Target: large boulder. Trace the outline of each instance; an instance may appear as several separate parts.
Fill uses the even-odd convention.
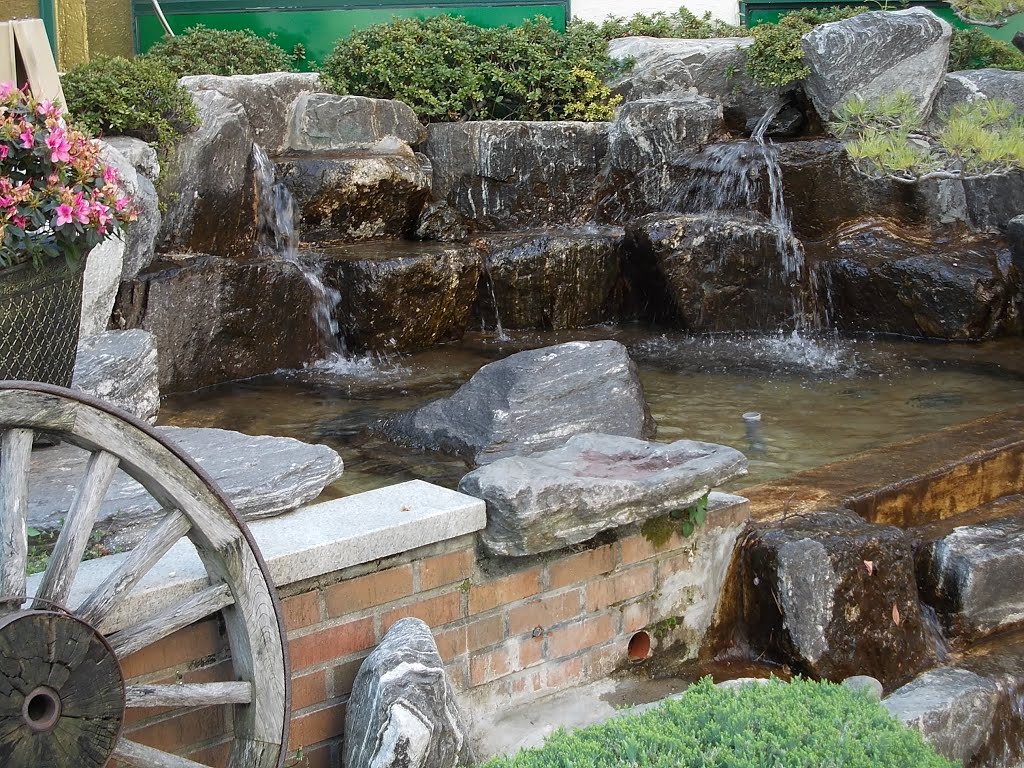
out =
[[[559,226],[589,221],[595,205],[595,180],[602,169],[607,143],[607,123],[496,121],[477,121],[454,123],[434,123],[428,127],[428,139],[421,149],[432,165],[432,194],[435,202],[447,204],[464,217],[473,228],[481,230],[518,230],[552,225]]]
[[[721,128],[723,119],[722,107],[716,100],[691,93],[665,95],[628,102],[619,109],[608,131],[608,155],[600,185],[600,215],[603,220],[615,223],[624,223],[638,216],[657,211],[674,210],[671,206],[677,196],[678,186],[688,175],[686,159],[702,146],[708,143]]]
[[[101,143],[111,147],[125,158],[137,172],[153,182],[159,178],[160,166],[156,150],[152,145],[138,138],[126,136],[105,136]]]
[[[166,209],[158,238],[159,248],[164,251],[181,251],[240,257],[249,256],[255,242],[257,223],[256,192],[251,158],[255,134],[244,108],[239,102],[216,91],[200,91],[193,94],[200,121],[198,128],[184,137],[165,166],[158,190]]]
[[[294,154],[277,158],[277,177],[293,194],[301,215],[301,236],[307,242],[330,241],[351,242],[382,238],[397,238],[410,235],[415,227],[421,209],[429,194],[430,177],[419,157],[406,147],[405,152],[377,155],[365,154]]]
[[[478,466],[508,456],[532,453],[558,447],[574,434],[597,432],[637,438],[651,438],[655,428],[637,371],[624,346],[614,341],[568,343],[521,352],[484,366],[452,395],[387,419],[379,429],[395,442],[457,454]]]
[[[488,235],[473,242],[483,249],[486,276],[479,295],[481,315],[485,322],[496,320],[505,329],[560,329],[579,328],[614,319],[617,314],[621,264],[622,230],[615,228],[593,228],[577,230],[549,230]]]
[[[301,96],[295,104],[288,130],[286,150],[301,152],[340,152],[373,151],[389,138],[410,145],[417,145],[426,139],[426,130],[419,121],[411,107],[400,101],[323,93],[312,93]]]
[[[627,437],[591,433],[573,436],[562,448],[498,460],[466,475],[459,484],[459,491],[487,501],[487,526],[482,535],[482,542],[493,555],[522,556],[555,550],[587,541],[600,532],[686,509],[723,482],[746,472],[747,460],[739,451],[723,446],[686,440],[665,444],[648,442]]]
[[[946,75],[935,102],[933,117],[935,121],[941,123],[952,111],[955,106],[994,99],[1009,101],[1015,105],[1018,113],[1024,113],[1024,72],[990,68],[953,72]]]
[[[952,27],[924,7],[903,10],[869,12],[845,20],[819,25],[803,37],[801,44],[810,73],[804,84],[805,91],[821,117],[829,120],[837,109],[855,95],[869,102],[901,90],[911,96],[922,117],[928,117],[946,71]]]
[[[656,309],[657,318],[674,319],[688,330],[699,332],[766,330],[773,331],[794,324],[794,305],[800,306],[806,276],[802,271],[788,274],[785,265],[788,252],[802,254],[799,243],[758,214],[746,216],[692,215],[654,215],[643,218],[626,228],[626,246],[631,262],[629,269],[634,282],[638,283],[646,277],[647,284],[637,288],[648,297],[641,302]]]
[[[442,341],[461,338],[469,322],[481,271],[481,257],[477,250],[467,245],[422,243],[406,241],[385,241],[331,248],[325,251],[324,278],[326,284],[336,289],[341,296],[335,313],[348,349],[407,352],[428,347]]]
[[[156,432],[197,461],[243,517],[251,519],[276,515],[312,501],[343,473],[343,464],[339,455],[327,446],[307,444],[291,438],[246,435],[226,430],[203,428],[158,427]],[[87,451],[68,445],[33,453],[32,461],[33,492],[28,507],[28,524],[43,532],[58,530],[72,501],[88,459]],[[107,542],[118,548],[134,545],[167,511],[140,485],[119,470],[99,510],[96,528]]]
[[[214,91],[239,103],[244,110],[253,131],[253,138],[271,155],[280,154],[289,148],[289,125],[299,100],[320,89],[320,79],[317,73],[275,72],[261,74],[228,76],[206,75],[189,76],[181,79],[181,85],[193,92]]]
[[[869,524],[849,511],[818,513],[755,526],[741,550],[739,569],[734,577],[740,589],[738,626],[745,627],[750,652],[788,663],[794,670],[819,678],[841,680],[858,673],[874,676],[888,689],[904,683],[936,660],[936,642],[922,614],[914,576],[914,562],[910,544],[904,533],[895,527]]]
[[[947,633],[961,640],[969,640],[1000,631],[1024,622],[1024,594],[1019,587],[1024,577],[1024,516],[1013,516],[977,524],[960,526],[943,536],[922,543],[916,554],[917,572],[923,600],[934,608]]]
[[[119,236],[113,236],[95,247],[88,255],[83,276],[82,301],[80,320],[80,338],[88,337],[106,330],[108,326],[120,283],[125,251],[125,241]]]
[[[837,234],[824,243],[818,269],[832,319],[840,330],[850,333],[870,332],[955,340],[984,339],[1017,327],[1014,301],[1018,282],[1009,272],[1009,257],[999,245],[977,240],[956,241],[940,234],[930,242],[903,236],[883,224],[866,223]]]
[[[608,52],[613,59],[621,61],[633,60],[632,66],[612,84],[613,91],[623,97],[625,102],[693,90],[701,95],[716,99],[723,105],[725,120],[742,129],[750,119],[757,121],[779,98],[778,89],[758,85],[747,72],[747,50],[754,40],[750,37],[703,39],[685,39],[633,36],[609,41]]]
[[[320,296],[294,263],[274,261],[240,263],[230,259],[200,255],[181,255],[157,263],[131,281],[122,284],[114,314],[117,328],[142,328],[152,333],[159,350],[160,389],[165,392],[187,391],[222,382],[268,373],[283,368],[296,368],[321,356],[325,347],[317,321]]]
[[[460,710],[429,627],[417,618],[404,618],[395,623],[387,632],[378,647],[364,660],[357,673],[347,707],[342,762],[343,768],[461,768],[476,765],[470,742],[468,727]]]
[[[107,331],[79,341],[72,387],[112,404],[144,421],[155,423],[160,405],[158,378],[157,350],[151,333],[136,329],[127,331]]]
[[[156,163],[155,153],[149,145],[136,139],[127,139],[123,137],[113,137],[100,143],[102,160],[117,169],[122,190],[130,199],[137,215],[137,220],[126,225],[121,235],[124,241],[124,249],[120,280],[130,280],[153,261],[155,256],[156,240],[162,221],[160,205],[154,183],[157,176],[150,177],[136,166],[140,163],[149,170],[148,165],[150,159],[148,151],[153,153],[152,162]],[[124,154],[118,147],[129,153]],[[158,164],[155,171],[159,174]]]

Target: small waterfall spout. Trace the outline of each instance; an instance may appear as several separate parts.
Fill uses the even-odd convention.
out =
[[[334,318],[334,310],[340,298],[339,292],[327,286],[322,279],[322,267],[302,260],[298,253],[297,205],[292,194],[285,185],[276,181],[275,166],[261,146],[254,144],[253,155],[255,182],[258,198],[258,213],[260,236],[264,251],[275,257],[295,265],[309,286],[314,296],[314,306],[312,312],[327,358],[344,356],[344,348],[338,337],[338,325]]]

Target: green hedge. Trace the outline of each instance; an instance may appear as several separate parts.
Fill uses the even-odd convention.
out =
[[[209,74],[226,76],[259,74],[280,71],[294,70],[295,58],[270,40],[261,37],[251,30],[241,30],[237,31],[213,29],[198,25],[174,37],[169,37],[151,47],[144,57],[158,62],[180,76]]]
[[[557,732],[540,748],[489,761],[484,768],[906,768],[954,768],[955,764],[939,756],[917,734],[892,719],[881,705],[862,693],[843,686],[799,680],[745,686],[737,691],[718,688],[707,678],[689,688],[683,696],[642,714],[625,716],[569,733]]]
[[[1024,71],[1024,55],[1010,44],[992,38],[979,29],[974,28],[967,30],[954,29],[950,47],[949,71],[986,68],[998,68],[1009,70]]]

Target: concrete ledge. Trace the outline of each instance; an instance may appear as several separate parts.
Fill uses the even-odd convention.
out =
[[[278,587],[283,586],[481,530],[486,524],[484,501],[417,480],[305,507],[278,517],[252,521],[248,525]],[[208,582],[207,574],[190,540],[182,539],[164,556],[102,627],[107,634],[134,623],[201,590]],[[119,554],[82,562],[68,604],[77,606],[127,555]],[[31,577],[28,590],[33,595],[41,575]]]

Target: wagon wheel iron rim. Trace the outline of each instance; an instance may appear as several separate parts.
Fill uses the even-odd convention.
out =
[[[84,766],[105,765],[110,756],[126,767],[198,768],[203,764],[135,742],[124,736],[121,728],[127,708],[172,707],[174,711],[232,704],[233,734],[226,768],[281,768],[286,758],[290,715],[290,674],[282,613],[269,571],[250,532],[224,496],[197,463],[141,421],[83,393],[34,382],[0,382],[0,695],[9,704],[0,711],[0,764],[16,767],[35,765],[12,751],[20,742],[55,749],[69,749],[68,727],[94,728],[103,737],[83,754],[61,752]],[[27,516],[30,464],[34,435],[41,431],[89,452],[86,468],[42,576],[29,581]],[[124,685],[120,661],[196,622],[219,615],[223,621],[235,681],[167,684]],[[163,517],[83,600],[71,591],[98,513],[118,469],[142,484],[163,509]],[[159,606],[122,627],[111,621],[139,583],[173,545],[187,536],[207,571],[209,586],[169,607]],[[76,660],[89,659],[104,677],[100,687],[76,678]],[[88,699],[103,717],[82,717],[81,710]],[[2,645],[31,637],[13,653]],[[54,648],[66,648],[70,658],[58,658]],[[29,655],[36,648],[43,656]]]

